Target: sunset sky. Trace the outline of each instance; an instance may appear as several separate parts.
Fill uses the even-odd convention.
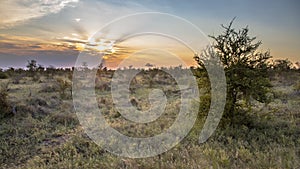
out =
[[[167,13],[181,17],[193,23],[207,35],[218,35],[223,31],[219,24],[227,24],[235,17],[234,27],[241,28],[248,25],[250,30],[250,35],[257,37],[263,44],[259,50],[270,50],[272,56],[276,59],[280,58],[284,59],[287,58],[294,62],[300,61],[300,2],[297,0],[255,0],[192,0],[188,1],[180,0],[130,0],[126,1],[120,0],[1,0],[0,5],[0,68],[17,67],[25,67],[27,60],[34,59],[44,66],[69,67],[73,66],[80,51],[82,51],[89,38],[97,32],[102,27],[106,24],[117,18],[139,12],[160,12]],[[115,67],[114,63],[118,62],[127,57],[128,53],[138,51],[146,40],[151,47],[152,44],[161,45],[166,45],[164,49],[169,49],[173,53],[179,54],[188,65],[194,64],[193,57],[193,52],[169,39],[146,36],[143,39],[135,38],[117,44],[115,39],[102,39],[103,45],[96,48],[107,52],[114,57],[106,56],[107,63]],[[171,59],[167,56],[156,66],[168,65]],[[133,26],[129,24],[120,27],[119,29],[124,29]],[[146,26],[156,23],[142,22],[140,23]],[[151,61],[156,58],[148,58],[150,55],[143,55]]]

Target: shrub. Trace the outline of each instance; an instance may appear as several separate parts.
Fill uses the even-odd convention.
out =
[[[39,82],[40,80],[40,75],[36,72],[35,74],[31,76],[33,81],[35,82]]]
[[[300,82],[298,82],[298,83],[294,85],[294,91],[298,93],[300,93]]]
[[[217,36],[210,36],[215,42],[213,46],[203,51],[200,55],[196,54],[194,58],[197,61],[199,68],[204,69],[209,64],[217,64],[213,62],[215,57],[218,57],[222,64],[221,64],[224,69],[227,83],[227,103],[225,109],[225,115],[231,118],[233,118],[236,111],[239,106],[238,102],[243,99],[248,104],[250,104],[250,99],[252,98],[260,102],[266,102],[266,94],[269,92],[271,85],[267,75],[268,69],[268,64],[271,57],[269,52],[257,52],[258,48],[261,44],[261,41],[255,42],[256,37],[250,37],[248,33],[249,31],[248,26],[240,30],[237,30],[232,27],[233,19],[228,26],[221,25],[225,30],[223,33]]]
[[[0,72],[0,79],[7,79],[8,77],[8,75],[6,73],[2,72]]]
[[[9,109],[10,106],[9,105],[7,97],[8,95],[8,83],[6,84],[2,84],[0,87],[0,119],[1,119],[8,116],[10,112]]]
[[[62,99],[65,99],[66,97],[66,91],[67,89],[71,89],[71,82],[70,82],[66,80],[61,78],[57,78],[56,80],[59,90],[60,95]]]
[[[15,84],[20,84],[20,82],[24,76],[23,74],[18,74],[20,75],[16,75],[12,77],[12,83]]]

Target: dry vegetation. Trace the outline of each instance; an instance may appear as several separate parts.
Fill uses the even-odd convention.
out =
[[[300,97],[299,90],[300,74],[299,70],[291,70],[279,73],[275,71],[270,73],[270,78],[273,86],[272,91],[269,95],[269,102],[265,104],[254,101],[251,102],[251,109],[244,108],[242,102],[232,125],[224,117],[213,136],[205,144],[198,144],[198,137],[207,113],[210,97],[207,93],[207,80],[200,73],[199,86],[202,93],[200,110],[195,126],[185,139],[173,149],[156,157],[141,159],[132,159],[115,156],[95,144],[83,131],[76,116],[73,106],[71,90],[72,70],[50,70],[33,72],[13,70],[11,71],[1,72],[0,107],[0,168],[138,168],[183,168],[300,168],[300,162],[300,129]],[[143,110],[148,108],[149,104],[146,98],[151,88],[161,88],[169,98],[166,111],[158,121],[144,125],[139,125],[126,121],[114,108],[110,94],[110,81],[113,71],[103,71],[98,74],[96,82],[96,89],[99,107],[106,118],[114,128],[127,135],[131,136],[148,137],[159,133],[170,126],[178,113],[179,97],[177,84],[171,77],[161,71],[152,70],[139,73],[130,85],[131,92],[130,101],[139,109]],[[149,83],[149,74],[156,71],[155,75]],[[175,71],[182,71],[178,67]]]

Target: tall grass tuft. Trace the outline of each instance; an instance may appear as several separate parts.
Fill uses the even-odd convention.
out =
[[[62,99],[66,99],[67,98],[67,94],[66,93],[67,89],[71,89],[71,82],[69,82],[69,81],[62,78],[57,78],[56,80],[58,87],[59,90],[58,90],[60,94],[60,96]]]

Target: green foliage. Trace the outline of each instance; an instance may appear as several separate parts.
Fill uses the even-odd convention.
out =
[[[206,72],[197,70],[199,71],[196,74],[197,77],[200,77],[197,79],[199,90],[200,88],[200,103],[199,112],[199,116],[207,116],[207,115],[209,111],[211,100],[210,86],[210,82],[208,77],[206,73]]]
[[[7,79],[8,77],[8,75],[4,72],[0,71],[0,79]]]
[[[5,74],[9,77],[13,77],[14,76],[16,72],[15,68],[11,67],[5,71]]]
[[[231,27],[233,22],[232,20],[228,26],[221,25],[225,30],[222,35],[214,36],[209,36],[216,41],[213,46],[215,53],[220,59],[223,64],[226,76],[227,82],[227,101],[226,110],[225,114],[231,116],[234,114],[238,99],[245,100],[248,105],[250,102],[250,98],[263,102],[267,100],[266,94],[271,86],[267,76],[267,72],[269,67],[268,61],[271,57],[269,52],[261,53],[256,51],[261,44],[261,42],[254,42],[256,38],[254,37],[249,37],[248,33],[249,31],[248,26],[238,31]],[[204,68],[203,58],[210,58],[213,56],[205,56],[211,54],[206,52],[200,56],[196,55],[194,58],[198,63],[200,67]]]

